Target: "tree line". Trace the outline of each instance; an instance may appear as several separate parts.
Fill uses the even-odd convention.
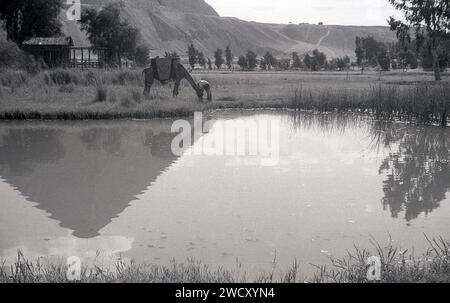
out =
[[[379,42],[371,36],[365,37],[357,37],[355,42],[356,46],[355,51],[356,59],[356,63],[361,69],[362,74],[367,67],[375,68],[378,67],[383,71],[387,71],[391,69],[417,69],[420,65],[424,70],[433,69],[433,56],[429,43],[420,43],[416,40],[411,40],[406,43],[401,41],[386,43]],[[443,47],[438,48],[437,55],[437,63],[439,67],[439,71],[443,71],[449,66],[450,60],[450,40],[442,42]]]
[[[91,8],[83,9],[79,23],[83,31],[85,31],[91,44],[96,47],[105,47],[111,50],[109,61],[111,65],[120,65],[123,58],[134,61],[138,66],[144,66],[148,64],[150,51],[148,47],[142,41],[139,29],[129,24],[127,20],[121,15],[124,8],[124,2],[116,2],[105,6],[99,11]],[[20,47],[23,42],[30,38],[37,37],[53,37],[62,36],[62,25],[59,19],[60,12],[63,8],[63,1],[59,0],[16,0],[12,1],[3,1],[0,7],[0,26],[4,28],[8,41]],[[11,57],[11,50],[17,51],[17,48],[11,47],[7,49],[0,49],[1,53],[0,56],[7,57]]]
[[[270,51],[258,58],[257,54],[250,50],[238,57],[237,64],[241,70],[253,70],[257,68],[268,70],[304,69],[313,71],[324,70],[343,70],[355,65],[359,66],[362,72],[369,67],[378,67],[382,70],[416,68],[421,65],[424,69],[433,69],[436,81],[441,79],[441,72],[450,65],[450,5],[448,0],[388,0],[396,9],[403,12],[405,21],[400,21],[391,17],[388,22],[391,30],[396,32],[398,41],[394,43],[380,43],[372,37],[357,37],[355,50],[356,62],[350,62],[349,57],[335,58],[328,61],[325,54],[317,50],[300,55],[295,51],[290,58],[276,58]],[[34,37],[53,37],[62,35],[62,26],[59,17],[64,2],[59,0],[16,0],[14,1],[3,1],[0,7],[0,17],[6,36],[4,47],[0,48],[0,57],[3,63],[9,63],[11,58],[19,58],[18,49],[25,40]],[[124,3],[118,2],[104,6],[101,10],[83,9],[79,23],[93,46],[110,48],[111,52],[110,63],[120,65],[123,58],[134,61],[139,66],[146,66],[149,62],[150,52],[149,47],[142,42],[140,31],[129,23],[122,15]],[[234,69],[233,56],[230,44],[224,49],[217,49],[214,53],[214,58],[206,57],[204,53],[197,50],[192,43],[188,48],[189,64],[193,69],[197,63],[204,68],[212,69],[213,65],[219,69],[224,65],[229,69]],[[15,43],[18,47],[10,44]]]
[[[302,58],[298,52],[293,52],[290,58],[276,58],[272,53],[268,51],[260,58],[255,52],[249,50],[243,55],[237,57],[237,62],[234,61],[235,57],[232,52],[230,44],[226,46],[225,50],[219,48],[214,53],[214,63],[210,58],[206,58],[203,52],[197,50],[193,44],[189,44],[187,54],[190,67],[194,69],[197,64],[204,69],[213,69],[213,62],[216,69],[221,69],[224,67],[230,70],[234,70],[236,63],[242,71],[252,71],[258,68],[262,70],[287,70],[294,69],[298,70],[302,69],[306,70],[317,71],[325,69],[330,70],[344,70],[350,66],[350,58],[347,56],[340,58],[335,58],[328,60],[326,54],[316,49],[310,53],[306,53]],[[175,57],[180,57],[175,53],[167,53],[166,56]]]

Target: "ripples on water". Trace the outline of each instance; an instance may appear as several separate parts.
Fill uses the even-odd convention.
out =
[[[449,164],[450,130],[436,127],[418,127],[397,123],[382,123],[363,116],[338,114],[319,115],[289,112],[222,112],[217,114],[218,120],[243,119],[274,119],[280,122],[280,162],[273,167],[262,167],[249,156],[206,156],[186,155],[177,158],[171,152],[171,143],[176,134],[170,132],[173,120],[88,122],[46,122],[2,123],[0,130],[0,190],[2,211],[0,217],[0,255],[6,258],[13,256],[18,248],[30,256],[77,256],[94,259],[100,250],[108,255],[120,254],[143,261],[166,263],[172,257],[183,260],[191,256],[212,265],[234,266],[237,257],[250,272],[269,268],[276,250],[280,266],[289,264],[295,257],[307,264],[325,263],[329,255],[340,255],[355,244],[366,245],[370,235],[384,242],[389,236],[400,246],[422,248],[423,234],[448,236],[450,208],[447,196],[450,186],[450,168]],[[214,126],[206,136],[217,136]]]

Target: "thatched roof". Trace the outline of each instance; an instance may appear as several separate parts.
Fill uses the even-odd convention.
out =
[[[71,37],[33,37],[23,42],[23,45],[28,46],[74,46],[73,41]]]

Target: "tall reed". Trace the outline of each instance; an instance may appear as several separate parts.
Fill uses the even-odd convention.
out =
[[[318,90],[306,89],[300,87],[294,90],[291,100],[291,107],[295,109],[308,110],[312,110],[320,112],[343,111],[353,111],[372,114],[376,117],[382,119],[396,119],[413,122],[420,124],[434,124],[447,125],[449,116],[450,106],[450,86],[442,84],[435,84],[433,85],[425,83],[404,87],[380,85],[358,90],[339,89],[327,90],[322,89]]]

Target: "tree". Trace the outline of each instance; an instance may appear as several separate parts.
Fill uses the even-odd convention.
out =
[[[347,64],[346,65],[345,59],[341,58],[337,58],[339,59],[336,59],[336,67],[341,71],[345,69]]]
[[[0,19],[5,21],[5,25],[8,38],[18,43],[19,45],[28,38],[35,37],[48,37],[62,34],[61,33],[61,24],[59,20],[59,16],[63,2],[60,0],[13,0],[8,1],[2,1],[0,8]]]
[[[135,57],[135,61],[138,67],[143,67],[147,66],[150,62],[150,52],[149,48],[145,45],[141,45],[136,48]]]
[[[267,64],[264,58],[261,58],[259,62],[259,66],[261,70],[266,70],[267,68]]]
[[[200,66],[204,69],[206,69],[206,59],[203,53],[204,52],[198,52],[198,62]]]
[[[293,68],[298,69],[302,68],[302,62],[300,58],[298,53],[297,52],[293,52],[292,55],[293,64],[292,65]]]
[[[437,81],[441,80],[438,50],[443,40],[448,37],[448,33],[450,29],[450,6],[448,0],[389,0],[392,5],[398,10],[403,12],[406,23],[399,21],[392,16],[388,22],[392,31],[396,31],[400,41],[406,41],[410,40],[410,28],[414,27],[416,35],[416,40],[420,41],[426,39],[430,41],[430,49],[435,79]]]
[[[224,63],[223,54],[223,50],[221,49],[217,49],[214,54],[215,60],[215,64],[218,70],[219,70]]]
[[[173,51],[175,52],[167,52],[166,50],[165,55],[165,57],[168,58],[174,58],[179,59],[180,57],[177,52]]]
[[[187,55],[188,55],[189,64],[193,70],[195,66],[195,65],[198,61],[197,55],[198,57],[198,52],[195,48],[193,44],[190,44],[188,47]]]
[[[82,13],[81,18],[79,22],[82,30],[86,31],[89,40],[95,47],[105,47],[112,50],[113,59],[121,66],[121,58],[124,56],[131,60],[135,52],[140,37],[139,30],[133,27],[122,17],[121,13],[124,8],[124,4],[120,2],[109,4],[99,11],[92,9],[88,9]]]
[[[357,37],[355,42],[356,46],[355,52],[357,59],[357,65],[361,67],[361,74],[363,74],[364,70],[367,65],[370,65],[371,67],[375,67],[379,65],[379,61],[378,60],[379,56],[383,56],[387,51],[387,47],[384,43],[379,42],[371,36],[365,37]]]
[[[212,61],[209,57],[207,60],[208,68],[208,70],[212,70],[213,69],[212,65]]]
[[[12,41],[7,38],[7,34],[0,21],[0,68],[26,69],[29,73],[34,73],[39,71],[41,67],[46,64],[42,61],[35,61],[32,55],[26,53],[20,49],[16,42]]]
[[[311,62],[311,70],[314,71],[318,71],[320,68],[319,62],[318,62],[316,57],[312,57]]]
[[[304,58],[303,61],[306,67],[306,68],[311,69],[312,60],[311,56],[307,53]]]
[[[288,70],[290,67],[290,59],[283,58],[279,60],[278,61],[278,69],[281,70]]]
[[[315,58],[317,62],[318,68],[318,69],[322,68],[326,65],[327,59],[325,54],[321,52],[316,49],[313,52],[313,58]]]
[[[246,70],[248,67],[247,60],[245,56],[240,56],[238,60],[238,64],[241,68],[242,70]]]
[[[386,49],[382,49],[378,54],[377,57],[377,61],[382,71],[389,71],[390,69],[390,65],[391,61]]]
[[[273,67],[277,65],[277,61],[276,59],[270,52],[266,52],[266,54],[264,56],[264,60],[266,65],[269,70]]]
[[[356,37],[356,42],[355,40],[356,47],[355,52],[357,61],[356,59],[357,66],[358,65],[361,69],[361,74],[363,74],[366,61],[366,56],[365,51],[363,46],[362,41],[360,37]]]
[[[412,50],[407,50],[405,51],[400,51],[397,56],[398,56],[398,60],[400,61],[400,64],[403,69],[409,69],[407,68],[415,69],[418,67],[418,63],[417,56]]]
[[[228,69],[232,69],[233,61],[233,55],[231,50],[230,45],[227,45],[225,52],[226,62]]]
[[[247,65],[249,70],[254,70],[256,68],[257,64],[257,54],[252,51],[248,50],[246,55]]]
[[[433,61],[434,63],[432,48],[432,42],[429,38],[424,42],[422,42],[422,46],[420,52],[420,56],[422,63],[422,67],[425,69],[433,69]],[[437,56],[438,66],[442,72],[448,65],[449,60],[448,59],[450,53],[450,49],[448,44],[450,44],[450,39],[445,41],[441,41],[440,45],[437,49]]]

